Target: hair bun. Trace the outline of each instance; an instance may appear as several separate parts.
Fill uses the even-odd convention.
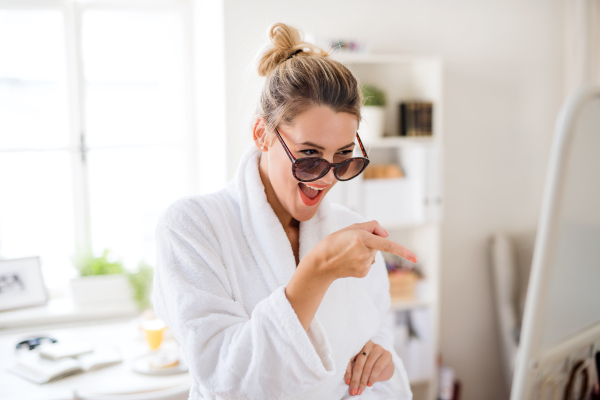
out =
[[[297,57],[304,53],[308,55],[313,54],[321,56],[329,56],[328,52],[312,44],[304,42],[302,32],[296,28],[283,23],[275,23],[269,30],[269,38],[272,44],[263,53],[258,65],[258,72],[260,76],[267,76],[281,64],[287,60],[291,56],[299,50],[302,50],[295,57]]]

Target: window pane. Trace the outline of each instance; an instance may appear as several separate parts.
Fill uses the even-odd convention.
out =
[[[45,282],[48,287],[64,285],[67,279],[75,275],[75,271],[71,263],[71,258],[74,254],[74,236],[73,203],[71,187],[70,156],[66,151],[50,151],[46,152],[30,152],[0,153],[0,258],[15,258],[40,255]]]
[[[186,194],[185,155],[182,147],[157,147],[138,149],[103,149],[90,151],[89,156],[92,244],[94,252],[99,254],[105,249],[110,249],[115,256],[122,257],[127,268],[135,268],[142,258],[153,264],[155,258],[154,251],[154,231],[158,216],[170,203]]]
[[[68,101],[66,83],[65,55],[62,13],[54,10],[32,11],[0,10],[0,149],[31,147],[56,147],[68,145],[69,137]]]
[[[88,11],[84,13],[82,39],[86,100],[85,106],[87,143],[91,146],[122,145],[149,143],[179,143],[184,137],[185,108],[184,104],[182,34],[180,30],[180,19],[176,13],[117,11]]]

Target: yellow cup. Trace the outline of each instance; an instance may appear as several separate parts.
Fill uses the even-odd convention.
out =
[[[159,319],[152,319],[142,323],[142,328],[145,334],[146,340],[151,350],[157,350],[160,346],[163,340],[163,334],[166,327],[163,321]]]

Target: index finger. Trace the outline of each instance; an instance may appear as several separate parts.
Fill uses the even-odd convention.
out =
[[[415,254],[401,245],[390,240],[373,234],[366,233],[364,241],[364,245],[370,249],[377,250],[397,255],[415,263],[417,262],[417,258]]]

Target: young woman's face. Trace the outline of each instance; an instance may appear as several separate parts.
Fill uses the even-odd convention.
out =
[[[296,158],[309,157],[319,157],[324,158],[330,162],[339,162],[345,159],[352,157],[358,125],[355,115],[342,112],[335,112],[327,107],[313,107],[296,117],[292,126],[282,124],[278,126],[278,130],[289,149]],[[292,163],[279,140],[275,138],[270,145],[267,152],[262,155],[268,157],[268,173],[270,182],[281,205],[298,221],[305,221],[311,219],[315,214],[322,200],[337,182],[332,169],[324,176],[315,181],[304,183],[298,181],[292,174]]]

